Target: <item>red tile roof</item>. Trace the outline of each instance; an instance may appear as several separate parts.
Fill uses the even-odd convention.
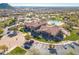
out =
[[[26,26],[31,28],[35,28],[39,26],[41,26],[40,29],[36,30],[41,32],[43,31],[44,32],[50,33],[48,34],[54,35],[58,34],[61,29],[59,27],[55,26],[47,26],[49,25],[45,22],[47,21],[31,21],[33,22],[26,23]]]
[[[27,26],[31,28],[33,28],[31,27],[35,28],[42,25],[46,24],[46,22],[44,20],[43,22],[37,21],[31,21],[33,22],[26,23],[26,27]]]
[[[42,32],[43,31],[48,33],[52,35],[55,35],[59,33],[60,29],[59,27],[53,26],[52,27],[45,25],[47,26],[41,26],[40,29],[36,30]]]

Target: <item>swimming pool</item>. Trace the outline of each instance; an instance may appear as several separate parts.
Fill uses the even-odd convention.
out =
[[[63,22],[61,21],[54,20],[50,20],[49,19],[48,24],[57,25],[58,26],[63,24]]]

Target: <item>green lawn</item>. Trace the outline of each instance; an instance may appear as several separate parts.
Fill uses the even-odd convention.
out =
[[[1,21],[0,23],[0,27],[3,27],[10,26],[17,21],[14,19],[9,19],[5,21]]]
[[[26,33],[24,30],[24,28],[21,28],[18,30],[24,33]]]
[[[53,40],[49,41],[51,40],[46,40],[46,39],[39,37],[37,37],[33,39],[37,40],[41,42],[52,43],[57,43],[62,41],[55,41]]]
[[[23,55],[27,52],[25,50],[19,47],[16,47],[16,48],[12,50],[12,51],[7,54],[9,55]]]
[[[72,41],[79,40],[79,35],[77,35],[75,31],[72,31],[70,36],[68,36],[64,39],[67,40],[71,40]]]

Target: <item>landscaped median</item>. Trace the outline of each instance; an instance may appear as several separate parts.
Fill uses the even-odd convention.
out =
[[[9,52],[8,55],[24,55],[26,52],[24,49],[20,47],[16,47],[16,48]]]

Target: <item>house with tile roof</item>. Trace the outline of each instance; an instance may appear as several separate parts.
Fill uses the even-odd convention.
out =
[[[28,22],[25,24],[25,31],[28,31],[31,32],[31,34],[33,37],[41,37],[47,40],[63,40],[64,37],[63,34],[65,34],[64,31],[66,32],[66,30],[62,31],[61,28],[57,26],[49,26],[46,21],[37,21],[37,20],[33,20],[34,21]],[[67,33],[66,34],[67,34]]]

